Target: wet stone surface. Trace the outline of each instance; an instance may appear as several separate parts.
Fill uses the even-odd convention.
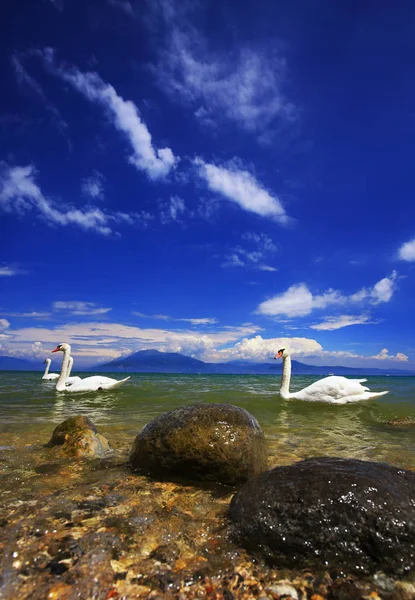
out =
[[[58,454],[66,456],[96,458],[97,457],[103,457],[110,451],[110,447],[106,438],[98,433],[97,429],[93,422],[87,417],[83,416],[75,416],[66,420],[55,428],[51,438],[46,447],[54,448]]]
[[[234,491],[224,486],[206,488],[169,482],[159,482],[145,476],[133,474],[127,464],[130,446],[127,442],[115,444],[112,456],[93,460],[51,457],[50,450],[41,444],[19,447],[17,453],[5,452],[1,454],[2,492],[0,496],[0,599],[5,600],[58,600],[161,599],[251,600],[256,599],[342,600],[356,599],[373,600],[408,600],[414,597],[415,587],[411,580],[401,581],[380,573],[369,577],[357,576],[340,568],[286,569],[268,566],[261,558],[255,559],[230,538],[227,511]]]
[[[231,528],[234,539],[265,557],[269,563],[301,568],[324,564],[343,567],[354,573],[371,573],[381,570],[392,576],[409,576],[415,572],[415,473],[385,464],[358,460],[324,457],[306,460],[288,467],[278,467],[248,482],[232,499],[229,512],[233,523]]]
[[[146,425],[136,437],[130,457],[131,467],[156,476],[177,476],[187,480],[196,480],[220,482],[230,485],[240,483],[267,469],[267,456],[264,435],[256,419],[244,409],[228,404],[198,404],[178,408],[168,413],[164,413]]]

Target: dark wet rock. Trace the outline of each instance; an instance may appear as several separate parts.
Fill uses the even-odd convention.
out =
[[[98,432],[96,427],[88,417],[80,416],[76,416],[68,419],[56,427],[53,432],[51,440],[45,445],[48,447],[59,447],[60,453],[66,456],[96,458],[104,457],[110,449],[107,439]]]
[[[180,550],[177,544],[173,543],[168,544],[164,544],[159,546],[154,550],[151,553],[149,557],[163,563],[172,564],[179,558],[180,554]]]
[[[388,574],[408,577],[415,567],[415,473],[385,464],[337,458],[316,458],[303,461],[291,466],[275,468],[248,482],[232,499],[229,510],[232,537],[242,543],[248,549],[264,556],[270,563],[293,568],[315,566],[337,567],[361,574],[382,571]]]
[[[228,404],[199,404],[179,408],[159,416],[145,426],[135,439],[130,457],[132,467],[156,476],[178,476],[187,480],[214,481],[229,484],[235,484],[244,481],[266,469],[267,462],[264,435],[256,419],[244,409]]]

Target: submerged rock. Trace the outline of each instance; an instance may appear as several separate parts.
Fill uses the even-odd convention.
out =
[[[159,416],[145,426],[135,439],[130,457],[132,467],[156,476],[178,476],[186,479],[212,481],[233,484],[245,481],[251,477],[260,473],[266,469],[267,461],[264,435],[256,419],[244,409],[228,404],[199,404],[179,408]]]
[[[53,432],[51,440],[45,445],[48,447],[60,446],[60,453],[69,456],[80,457],[97,458],[104,457],[110,449],[109,443],[105,437],[98,433],[97,429],[93,422],[87,417],[81,416],[76,416],[68,419],[56,427]]]
[[[385,464],[338,458],[314,458],[286,467],[278,467],[251,480],[232,498],[229,511],[232,537],[249,549],[262,555],[272,564],[293,568],[338,566],[342,569],[361,574],[379,571],[398,576],[407,576],[415,569],[415,473]]]
[[[404,417],[402,418],[398,418],[387,421],[386,425],[389,425],[399,427],[415,427],[415,419],[411,417]]]

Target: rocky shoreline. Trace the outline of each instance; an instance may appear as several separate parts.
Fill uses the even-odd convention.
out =
[[[415,597],[413,574],[386,573],[381,569],[360,573],[348,567],[318,564],[293,569],[270,563],[259,553],[250,554],[236,539],[229,522],[229,506],[239,486],[200,482],[196,484],[134,472],[129,461],[131,448],[128,444],[107,448],[103,439],[99,440],[100,457],[91,459],[92,438],[100,433],[84,421],[81,428],[86,437],[63,428],[63,444],[30,446],[25,449],[24,460],[11,451],[3,450],[0,463],[3,473],[0,500],[0,536],[1,564],[0,597],[5,600],[26,599],[55,599],[164,598],[253,599],[322,600],[375,599],[407,600]],[[224,443],[235,435],[233,430],[223,426],[220,430]],[[409,535],[414,533],[412,517],[400,515],[410,523]],[[81,459],[76,446],[86,449],[86,457]],[[255,495],[260,498],[259,487],[254,485]],[[295,492],[286,499],[294,501]]]

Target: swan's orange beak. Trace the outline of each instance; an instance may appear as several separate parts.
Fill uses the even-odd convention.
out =
[[[56,347],[55,349],[50,352],[52,353],[56,352],[60,350],[59,347]]]
[[[275,357],[274,355],[274,359],[281,358],[283,353],[280,351],[279,351]]]

